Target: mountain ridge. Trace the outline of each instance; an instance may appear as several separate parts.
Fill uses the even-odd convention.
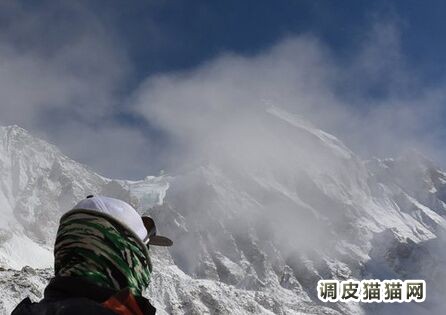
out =
[[[242,134],[240,140],[247,148],[239,154],[231,151],[217,151],[218,157],[198,167],[175,175],[149,176],[139,181],[114,180],[102,177],[65,156],[54,146],[44,144],[19,127],[9,127],[27,140],[0,145],[0,193],[1,215],[12,223],[0,228],[0,260],[5,272],[10,268],[19,269],[33,261],[25,256],[29,248],[40,248],[47,256],[47,265],[32,265],[36,267],[51,267],[51,245],[59,216],[79,200],[92,193],[117,197],[133,203],[140,213],[147,213],[156,218],[160,230],[173,238],[175,246],[169,250],[151,249],[155,267],[154,276],[148,295],[162,314],[242,313],[263,314],[368,314],[377,310],[383,313],[394,311],[395,306],[348,304],[322,304],[316,297],[316,284],[319,279],[339,279],[393,276],[401,278],[415,276],[426,278],[429,285],[442,288],[437,279],[422,265],[429,261],[419,252],[430,251],[430,255],[443,259],[436,248],[444,244],[441,236],[446,226],[445,215],[446,177],[444,173],[422,159],[395,159],[362,161],[337,138],[278,108],[274,108],[259,116],[259,126],[273,126],[258,130],[261,141],[250,143]],[[444,308],[433,295],[426,305],[401,305],[399,309],[418,314]],[[17,272],[17,279],[32,286],[34,280],[41,284],[51,271]],[[23,249],[23,256],[13,257],[8,247],[16,236],[18,243],[27,241],[30,246]],[[3,306],[6,313],[23,294],[19,292]],[[430,262],[432,268],[442,274],[445,268]],[[4,139],[7,128],[1,127],[0,138]],[[10,272],[8,278],[14,281],[14,272]],[[0,283],[3,292],[10,290]]]

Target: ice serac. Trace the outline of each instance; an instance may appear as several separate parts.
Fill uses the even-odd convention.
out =
[[[440,296],[429,290],[428,302],[392,305],[332,304],[319,303],[315,293],[318,279],[413,278],[427,279],[428,287],[444,292],[446,280],[446,261],[443,253],[446,225],[446,174],[418,152],[410,151],[396,159],[363,161],[335,137],[313,126],[301,118],[276,107],[272,107],[256,116],[257,125],[252,125],[257,141],[248,133],[238,135],[237,144],[223,143],[209,155],[206,163],[175,175],[151,176],[139,181],[112,180],[98,175],[63,155],[57,148],[33,137],[18,127],[1,128],[0,167],[0,211],[1,219],[0,256],[5,276],[25,288],[29,286],[36,289],[8,294],[8,285],[0,281],[0,289],[8,302],[2,306],[7,313],[16,300],[27,294],[38,300],[41,287],[51,273],[48,269],[13,271],[26,265],[39,267],[51,265],[50,250],[59,216],[85,195],[99,193],[121,198],[134,204],[141,213],[148,213],[156,219],[160,231],[171,236],[175,244],[171,249],[151,248],[155,271],[148,295],[161,314],[388,314],[396,313],[419,314],[441,313],[446,309]],[[16,244],[25,244],[23,250],[12,253],[11,248],[21,248]],[[36,263],[36,254],[48,263]]]

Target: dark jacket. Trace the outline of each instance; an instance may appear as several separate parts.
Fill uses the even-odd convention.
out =
[[[56,277],[51,280],[44,292],[44,299],[37,303],[32,303],[29,298],[24,299],[16,308],[11,315],[81,315],[117,315],[114,311],[108,309],[100,304],[117,294],[117,292],[106,288],[100,287],[78,277]],[[138,305],[144,315],[155,314],[156,309],[152,306],[148,300],[142,297],[135,297]]]

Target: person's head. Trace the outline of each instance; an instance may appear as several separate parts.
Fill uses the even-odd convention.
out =
[[[128,287],[136,295],[142,295],[143,290],[149,285],[152,267],[148,251],[149,245],[169,246],[173,244],[168,238],[156,235],[156,228],[153,220],[148,217],[140,217],[133,207],[121,200],[102,196],[89,196],[81,201],[70,211],[61,217],[56,239],[54,252],[55,258],[55,276],[71,276],[82,277],[100,286],[115,290],[121,290]]]

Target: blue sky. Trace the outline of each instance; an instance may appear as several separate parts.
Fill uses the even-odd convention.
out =
[[[321,1],[317,0],[295,1],[235,1],[134,1],[132,5],[121,1],[92,1],[91,9],[98,18],[126,49],[129,54],[136,71],[135,80],[141,79],[153,73],[191,68],[226,51],[230,51],[246,55],[254,54],[273,45],[284,37],[306,33],[311,33],[326,43],[340,59],[351,57],[351,52],[356,50],[375,19],[390,19],[400,27],[402,49],[410,64],[421,69],[426,78],[441,78],[444,74],[444,59],[446,55],[446,44],[443,38],[445,25],[444,18],[446,4],[441,1],[432,1],[425,3],[416,0],[400,1]]]
[[[300,113],[324,129],[337,135],[363,157],[395,155],[410,146],[421,150],[442,165],[444,140],[444,88],[446,46],[443,36],[445,3],[441,1],[312,1],[88,1],[58,3],[54,1],[21,1],[0,5],[0,60],[5,66],[0,72],[0,92],[3,96],[3,104],[0,110],[0,122],[4,125],[16,123],[57,145],[71,157],[110,177],[139,178],[180,163],[178,156],[189,155],[183,148],[195,146],[197,133],[206,133],[211,126],[204,124],[190,134],[184,132],[191,129],[188,123],[165,119],[162,115],[168,109],[171,117],[182,110],[177,104],[187,100],[188,110],[201,112],[204,108],[191,105],[197,99],[209,103],[205,96],[215,90],[221,91],[219,107],[231,108],[224,100],[237,103],[255,96],[240,94],[227,81],[241,76],[254,92],[261,86],[269,86],[263,97],[291,111]],[[275,69],[293,69],[285,81],[280,81],[281,73]],[[255,74],[258,69],[264,69],[267,74],[265,80],[259,82]],[[239,99],[225,99],[228,93],[240,95]],[[203,76],[213,84],[200,84]],[[300,85],[311,87],[295,93]],[[270,68],[274,62],[281,62],[279,66]]]

